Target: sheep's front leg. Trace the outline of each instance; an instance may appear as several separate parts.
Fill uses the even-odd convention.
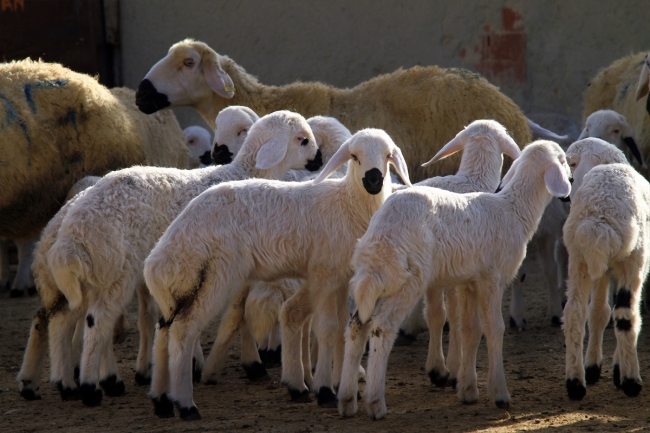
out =
[[[448,384],[454,388],[456,388],[457,379],[459,374],[462,358],[461,335],[460,331],[461,327],[461,323],[460,306],[458,296],[459,291],[464,289],[455,287],[446,290],[446,300],[449,329],[449,344],[446,364],[449,372]]]
[[[467,287],[463,288],[457,287],[461,316],[460,332],[461,336],[462,354],[462,359],[460,369],[458,374],[457,393],[459,400],[466,404],[473,404],[477,402],[478,398],[478,393],[476,369],[476,355],[482,332],[477,295],[474,287]]]
[[[241,343],[242,348],[241,355],[242,366],[247,374],[248,379],[254,382],[258,382],[270,380],[270,378],[266,370],[261,361],[255,340],[245,320],[240,325]]]
[[[333,375],[333,381],[335,389],[339,388],[341,377],[344,353],[345,349],[345,331],[350,320],[349,303],[349,295],[348,284],[343,284],[337,292],[337,308],[338,324],[334,350]],[[363,371],[360,365],[359,370]]]
[[[581,400],[586,394],[586,388],[585,373],[583,363],[583,344],[585,325],[587,318],[587,306],[592,283],[585,264],[573,262],[570,258],[567,304],[564,309],[564,330],[566,350],[566,387],[569,398],[573,400]]]
[[[311,318],[308,318],[303,325],[302,332],[301,343],[302,361],[303,367],[304,381],[307,387],[311,387],[313,382],[312,369],[311,352],[310,348],[311,326]],[[314,341],[315,346],[317,347],[316,341]]]
[[[437,386],[441,387],[446,385],[449,375],[445,362],[442,344],[442,339],[443,329],[446,318],[446,311],[444,299],[444,289],[437,287],[431,287],[426,290],[425,298],[426,302],[425,307],[425,315],[429,329],[429,346],[425,369],[429,377],[431,382]]]
[[[280,321],[282,336],[282,383],[286,385],[288,389],[292,400],[298,402],[310,402],[309,391],[305,384],[304,371],[302,363],[302,331],[304,323],[311,317],[312,311],[311,301],[309,291],[307,285],[303,285],[300,289],[283,304],[280,313]]]
[[[515,329],[522,330],[526,329],[527,323],[524,316],[525,314],[525,310],[523,297],[524,285],[527,276],[526,261],[521,266],[515,279],[511,284],[511,296],[509,309],[510,315],[510,328]]]
[[[152,355],[152,351],[156,320],[158,315],[156,305],[145,284],[139,284],[137,290],[139,304],[138,319],[138,324],[140,340],[139,341],[139,349],[136,364],[135,383],[141,386],[151,384]]]
[[[640,304],[642,281],[639,275],[634,275],[635,270],[628,270],[628,273],[633,274],[633,278],[618,279],[628,283],[617,290],[614,314],[617,345],[616,351],[618,355],[614,365],[615,376],[617,369],[621,388],[628,397],[638,396],[642,388],[642,381],[640,376],[637,349],[637,339],[641,327]]]
[[[608,302],[609,288],[609,276],[605,275],[596,281],[595,289],[592,293],[592,298],[589,307],[590,308],[588,320],[589,337],[585,361],[585,378],[588,385],[595,384],[600,378],[602,363],[602,352],[603,332],[610,320],[611,314],[611,309]]]
[[[27,344],[21,369],[17,377],[21,396],[27,400],[35,400],[41,398],[40,391],[40,378],[48,347],[48,327],[49,321],[45,307],[41,307],[33,319],[29,339]]]
[[[313,378],[312,389],[316,394],[319,406],[324,407],[337,407],[337,398],[333,391],[332,363],[334,346],[338,337],[339,327],[337,311],[337,304],[335,296],[324,296],[319,299],[315,306],[313,324],[313,328],[315,336],[318,341],[319,350],[315,373]]]
[[[372,324],[372,319],[365,324],[361,324],[357,313],[351,318],[345,334],[345,349],[341,380],[338,392],[338,400],[339,414],[344,417],[348,417],[356,414],[357,410],[358,378],[358,371]]]

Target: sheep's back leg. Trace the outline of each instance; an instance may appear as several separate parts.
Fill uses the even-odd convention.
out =
[[[555,258],[555,239],[545,238],[540,240],[540,245],[538,245],[539,257],[544,278],[547,287],[548,299],[547,314],[551,319],[551,323],[555,326],[559,325],[563,310],[562,301],[563,293],[559,291],[559,285],[557,280],[558,276],[558,265]]]
[[[349,296],[348,284],[343,284],[337,292],[337,307],[338,325],[334,349],[333,376],[333,381],[335,389],[339,388],[341,377],[344,353],[345,349],[345,331],[350,320],[349,303],[348,304]]]
[[[156,321],[159,314],[157,310],[156,304],[145,284],[138,284],[137,289],[139,307],[138,314],[139,342],[139,347],[136,365],[135,381],[137,385],[143,386],[151,383],[152,355],[152,351]]]
[[[148,396],[153,402],[155,415],[160,418],[174,417],[174,409],[173,404],[169,397],[170,385],[168,348],[169,336],[169,325],[161,318],[159,327],[155,332],[153,351],[153,357],[154,361],[153,365],[151,387]]]
[[[429,344],[425,370],[430,379],[431,383],[441,387],[446,385],[449,373],[445,364],[442,342],[443,329],[446,318],[446,311],[444,299],[444,289],[437,287],[431,287],[426,290],[425,297],[426,301],[424,309],[429,331]]]
[[[465,404],[473,404],[477,402],[478,398],[478,393],[476,369],[476,356],[482,333],[482,327],[479,312],[478,299],[474,287],[469,286],[463,288],[457,287],[457,293],[459,302],[461,321],[460,326],[462,359],[460,369],[458,373],[458,381],[456,386],[458,398]]]
[[[303,365],[304,382],[307,387],[311,387],[313,383],[312,366],[310,345],[311,329],[311,323],[312,321],[310,316],[305,322],[302,329],[301,344],[302,365]],[[315,339],[314,344],[317,348],[316,340]]]
[[[461,364],[462,358],[461,336],[460,331],[461,326],[460,307],[458,296],[459,290],[463,289],[454,287],[446,290],[446,301],[449,326],[449,341],[447,359],[447,366],[449,373],[448,384],[455,388]]]
[[[26,348],[21,369],[17,377],[21,396],[27,400],[35,400],[41,398],[40,391],[40,379],[42,370],[45,360],[48,347],[48,327],[49,321],[45,307],[41,307],[33,318],[30,334]]]
[[[76,326],[78,322],[83,316],[85,308],[81,307],[71,311],[66,306],[50,316],[49,327],[50,371],[50,382],[56,384],[61,396],[62,400],[75,400],[79,398],[79,390],[75,381],[75,367],[79,361],[78,352],[75,348],[73,341]]]
[[[239,329],[241,337],[241,362],[249,380],[256,382],[271,380],[266,370],[261,361],[255,340],[246,321],[245,320],[241,322]]]
[[[608,302],[609,294],[609,276],[605,275],[596,281],[589,306],[588,327],[589,333],[588,342],[585,359],[585,380],[588,385],[594,384],[599,380],[602,366],[602,352],[603,332],[609,322],[611,315],[611,309]]]

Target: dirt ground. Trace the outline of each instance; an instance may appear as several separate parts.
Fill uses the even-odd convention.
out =
[[[280,368],[268,370],[273,381],[261,384],[249,383],[238,363],[238,348],[231,349],[229,361],[221,382],[215,386],[195,385],[194,397],[203,420],[183,423],[179,418],[160,420],[153,415],[153,408],[146,396],[148,388],[136,386],[133,379],[138,339],[134,302],[130,307],[129,322],[130,334],[126,342],[116,348],[121,375],[127,386],[126,395],[114,398],[104,396],[101,407],[85,408],[80,401],[62,402],[55,388],[47,383],[41,383],[42,400],[27,402],[20,397],[15,377],[20,367],[32,316],[41,304],[37,298],[10,299],[5,292],[0,297],[0,431],[23,432],[128,432],[250,431],[305,432],[332,431],[371,432],[394,431],[536,431],[629,431],[650,430],[650,392],[645,388],[637,398],[629,398],[615,388],[611,379],[611,358],[615,345],[613,328],[605,331],[603,374],[600,382],[590,387],[584,401],[574,402],[567,398],[564,383],[564,338],[561,330],[551,326],[545,314],[546,294],[539,275],[529,275],[526,296],[528,330],[519,332],[507,329],[504,338],[504,360],[508,387],[512,397],[511,408],[507,411],[496,408],[486,395],[487,358],[484,341],[480,345],[478,358],[479,402],[473,406],[460,404],[451,388],[435,388],[424,372],[428,334],[421,334],[412,346],[394,348],[389,359],[386,392],[388,415],[381,421],[371,421],[366,415],[362,403],[356,417],[341,420],[336,409],[320,409],[316,403],[292,403],[285,388],[280,385]],[[649,333],[643,330],[638,343],[641,373],[647,380],[650,376]],[[216,332],[214,324],[202,334],[206,355]],[[507,293],[504,298],[504,318],[508,319],[507,308],[509,297]],[[50,372],[46,369],[41,380],[46,381]]]

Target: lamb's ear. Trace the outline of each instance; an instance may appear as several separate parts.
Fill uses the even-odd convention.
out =
[[[648,56],[646,56],[640,75],[638,84],[636,92],[636,101],[637,101],[647,94],[648,94],[649,90],[650,82],[650,67],[648,64]]]
[[[512,159],[513,161],[517,159],[521,156],[521,150],[513,139],[507,134],[499,134],[499,142],[501,151]]]
[[[332,173],[336,170],[347,161],[351,158],[351,153],[349,149],[349,145],[352,139],[351,138],[344,142],[341,146],[328,162],[317,177],[313,180],[313,184],[318,184],[324,180]]]
[[[520,160],[516,159],[508,171],[504,176],[495,192],[496,193],[500,192],[505,186],[509,183],[516,172],[516,168]]]
[[[397,173],[403,181],[405,185],[409,186],[413,186],[411,182],[409,177],[408,168],[400,148],[395,146],[391,156],[388,158],[393,165]]]
[[[440,149],[438,153],[430,160],[422,164],[422,168],[432,164],[453,154],[463,149],[465,145],[466,141],[462,130],[459,134]]]
[[[203,62],[203,73],[206,81],[212,90],[222,97],[229,99],[233,98],[235,90],[233,82],[231,78],[221,67],[217,59],[208,59]]]
[[[571,191],[571,183],[566,172],[559,163],[553,162],[546,170],[544,174],[544,178],[547,189],[554,197],[565,197],[569,195]]]
[[[256,168],[261,169],[268,169],[280,163],[285,157],[288,147],[288,143],[285,137],[275,137],[262,145],[256,155]]]
[[[576,141],[578,141],[588,137],[588,131],[586,125],[585,127],[582,131],[580,135]]]

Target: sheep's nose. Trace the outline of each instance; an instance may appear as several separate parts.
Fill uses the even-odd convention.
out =
[[[151,114],[171,105],[167,95],[160,93],[149,79],[144,79],[140,83],[136,92],[136,104],[140,110],[146,114]]]
[[[318,149],[316,154],[314,158],[310,160],[308,160],[307,164],[305,166],[306,169],[313,172],[314,171],[318,170],[323,165],[322,156],[320,149]]]
[[[211,156],[211,152],[209,151],[205,151],[200,157],[199,159],[202,165],[211,165],[213,161]]]
[[[228,146],[224,144],[220,145],[215,144],[215,145],[212,151],[212,159],[216,165],[223,165],[232,162],[233,153],[229,151]]]
[[[369,194],[373,195],[377,194],[381,191],[383,184],[384,177],[379,169],[373,167],[373,169],[366,171],[364,178],[362,179],[364,187]]]

